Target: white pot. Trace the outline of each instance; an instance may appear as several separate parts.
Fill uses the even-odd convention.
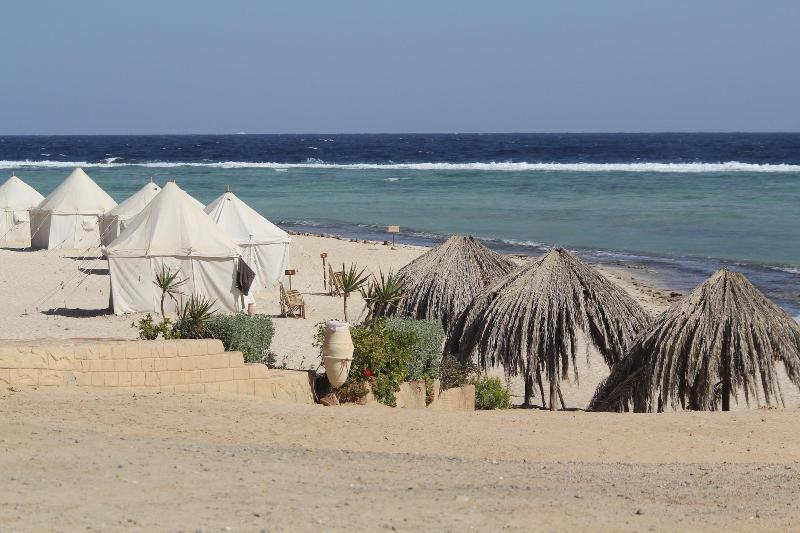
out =
[[[352,362],[354,349],[348,323],[340,321],[331,320],[327,322],[327,326],[326,333],[322,348],[325,370],[329,381],[332,387],[337,388],[342,386],[345,382],[348,376]]]

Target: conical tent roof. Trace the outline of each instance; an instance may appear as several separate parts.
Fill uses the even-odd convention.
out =
[[[240,254],[238,246],[200,209],[191,200],[188,194],[179,188],[174,182],[169,182],[155,197],[128,225],[124,231],[105,249],[108,256],[142,257],[163,256],[174,256],[183,257],[190,256],[211,258],[236,257]]]
[[[800,326],[782,309],[773,303],[741,274],[723,269],[717,272],[688,295],[674,304],[641,333],[622,360],[615,365],[606,381],[599,386],[589,408],[593,410],[626,410],[630,401],[635,412],[649,412],[681,407],[696,410],[717,410],[727,389],[735,397],[742,391],[747,405],[753,397],[759,405],[762,398],[768,403],[783,401],[774,363],[781,360],[790,380],[800,387]]]
[[[238,244],[265,244],[288,243],[292,240],[286,232],[262,216],[231,192],[227,191],[206,207],[205,212]]]
[[[441,320],[447,330],[476,295],[483,290],[486,285],[516,269],[516,264],[509,259],[493,251],[471,236],[452,236],[443,243],[427,252],[404,267],[398,273],[399,278],[403,280],[406,286],[404,296],[397,306],[387,312],[400,316],[408,316],[418,319]]]
[[[111,210],[110,209],[109,214],[117,216],[120,220],[128,220],[134,217],[143,210],[156,195],[161,191],[161,187],[157,184],[152,182],[148,182],[142,188]]]
[[[649,321],[647,314],[632,297],[592,267],[566,250],[555,248],[530,265],[516,271],[488,287],[467,308],[451,330],[444,351],[454,354],[463,361],[475,360],[483,367],[502,365],[508,373],[534,372],[537,368],[558,379],[566,378],[570,363],[576,368],[577,334],[580,330],[599,351],[609,366],[622,357],[636,335]]]
[[[86,174],[79,166],[38,206],[39,210],[48,211],[58,214],[101,214],[111,210],[118,204]]]
[[[44,197],[32,187],[24,182],[16,176],[12,176],[0,186],[0,209],[25,210],[34,208],[44,200]]]

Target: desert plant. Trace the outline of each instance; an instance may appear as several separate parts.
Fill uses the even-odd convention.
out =
[[[496,377],[478,376],[473,377],[469,382],[475,386],[475,409],[482,410],[507,409],[512,407],[510,392],[505,387],[500,379]]]
[[[180,311],[174,327],[175,332],[182,338],[189,339],[208,338],[210,335],[209,326],[209,322],[216,312],[214,308],[216,301],[203,295],[192,294],[188,301],[184,304]]]
[[[274,331],[274,326],[271,318],[266,315],[258,314],[251,317],[243,313],[232,315],[216,315],[210,318],[207,323],[209,337],[221,340],[226,351],[238,351],[242,353],[247,363],[258,363],[263,362],[271,368],[276,365],[275,356],[269,350]]]
[[[353,401],[363,396],[370,388],[378,401],[390,406],[396,406],[396,393],[405,379],[408,366],[412,358],[413,333],[393,331],[387,328],[385,321],[381,319],[369,325],[365,324],[354,326],[350,330],[354,348],[353,360],[347,381],[338,391],[340,401]],[[315,346],[321,347],[325,336],[325,325],[320,323],[315,340]]]
[[[346,269],[344,263],[342,266],[342,270],[343,274],[342,279],[343,311],[345,321],[348,321],[347,312],[347,301],[350,294],[358,291],[364,287],[369,281],[369,275],[365,274],[366,268],[362,268],[359,272],[357,264],[353,263]]]
[[[160,336],[164,339],[169,339],[174,338],[172,320],[165,318],[158,323],[154,324],[152,315],[148,313],[138,321],[131,324],[131,327],[138,329],[139,333],[139,338],[143,340],[155,340]]]
[[[412,355],[407,371],[406,380],[410,381],[428,378],[434,379],[439,378],[439,362],[445,337],[445,333],[440,321],[432,320],[416,320],[404,318],[385,319],[387,329],[400,333],[412,333],[414,337],[411,347]]]
[[[445,355],[442,359],[439,366],[440,382],[440,388],[443,390],[462,386],[468,384],[473,374],[477,373],[477,367],[469,361],[465,362],[460,361],[452,355]]]
[[[178,289],[188,281],[185,279],[179,279],[180,272],[177,268],[174,272],[163,263],[161,271],[156,273],[154,284],[161,290],[160,309],[162,317],[162,321],[166,319],[164,306],[166,297],[169,296],[177,305],[178,301],[176,295],[182,294]]]
[[[361,294],[365,301],[368,311],[367,319],[369,320],[379,316],[394,315],[397,305],[402,298],[406,287],[405,282],[396,274],[391,271],[386,275],[381,270],[378,277],[374,276],[366,288],[361,288]]]

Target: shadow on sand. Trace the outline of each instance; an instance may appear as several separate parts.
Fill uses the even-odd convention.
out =
[[[109,275],[109,268],[79,268],[79,271],[85,274],[89,275],[93,275],[104,276]]]
[[[54,308],[42,311],[41,312],[42,314],[50,316],[58,316],[76,318],[87,318],[111,315],[110,309],[89,309],[67,308]]]

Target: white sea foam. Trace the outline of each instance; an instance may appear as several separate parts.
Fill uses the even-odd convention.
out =
[[[767,265],[769,269],[785,272],[792,274],[800,274],[800,267],[786,266],[779,266]]]
[[[231,161],[217,162],[170,162],[162,161],[143,163],[118,163],[114,157],[102,162],[33,160],[0,160],[0,168],[68,168],[78,166],[89,168],[110,168],[124,166],[136,166],[154,168],[201,167],[226,169],[247,168],[302,168],[325,169],[384,170],[445,170],[512,171],[588,172],[653,172],[676,173],[742,172],[785,173],[800,173],[800,165],[782,164],[763,164],[743,163],[734,161],[719,163],[515,163],[511,162],[461,163],[430,162],[426,163],[364,163],[342,164],[328,163],[316,158],[310,158],[302,163],[252,162]]]

